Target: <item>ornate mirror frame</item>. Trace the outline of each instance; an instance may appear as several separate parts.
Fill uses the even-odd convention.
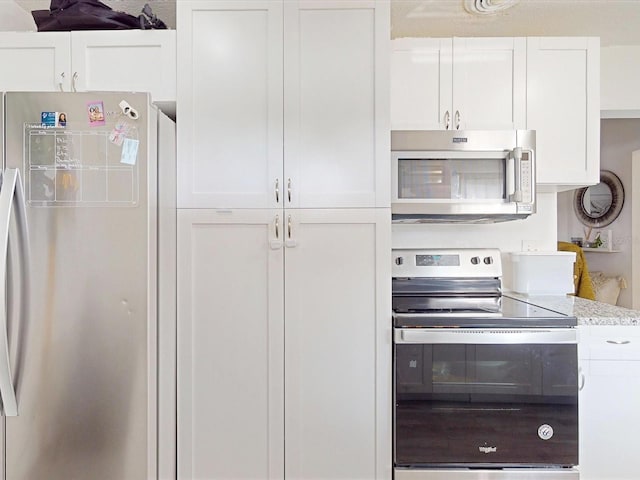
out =
[[[624,202],[624,190],[623,185],[619,177],[612,172],[607,170],[601,170],[600,175],[600,182],[609,187],[612,197],[610,206],[605,212],[600,215],[595,215],[585,210],[584,205],[585,196],[590,187],[579,188],[575,191],[573,205],[574,211],[579,221],[583,224],[590,227],[599,228],[610,225],[619,215],[622,209]]]

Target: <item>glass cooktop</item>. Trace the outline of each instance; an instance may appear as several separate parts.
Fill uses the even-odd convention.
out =
[[[444,309],[427,311],[394,310],[393,315],[394,326],[400,328],[453,328],[457,327],[466,328],[539,328],[572,327],[577,325],[577,319],[573,317],[505,296],[500,296],[498,311],[492,312],[471,309],[463,310],[452,310]]]

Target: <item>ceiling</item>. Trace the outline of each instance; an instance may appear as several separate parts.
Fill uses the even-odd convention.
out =
[[[640,0],[391,0],[392,38],[404,37],[501,36],[599,36],[603,46],[620,45],[640,45]],[[145,3],[149,3],[157,15],[171,28],[175,28],[177,0],[101,0],[114,9],[138,15]],[[468,13],[464,3],[475,2],[494,3],[499,6],[514,2],[513,6],[493,14],[480,15]],[[27,12],[33,9],[48,9],[51,0],[14,0]]]
[[[621,45],[640,45],[640,0],[519,0],[511,7],[492,14],[470,14],[465,8],[466,0],[391,0],[392,38],[409,37],[498,36],[600,36],[602,46]],[[484,3],[505,4],[508,0],[476,0]]]

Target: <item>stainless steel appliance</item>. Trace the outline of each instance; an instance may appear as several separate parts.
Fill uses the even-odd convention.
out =
[[[394,391],[394,475],[396,480],[470,479],[578,479],[578,388],[576,319],[502,295],[500,251],[494,249],[393,250]]]
[[[535,174],[535,131],[468,131],[445,130],[441,131],[391,131],[392,166],[392,213],[394,222],[415,223],[435,222],[460,223],[488,223],[525,218],[535,212],[536,191]]]
[[[2,478],[9,480],[64,480],[86,478],[94,480],[136,480],[173,477],[175,469],[175,191],[175,124],[150,104],[148,94],[94,93],[5,93],[2,97],[3,166],[0,206],[0,250],[8,268],[0,268],[0,291],[7,295],[0,309],[0,392],[2,400]]]

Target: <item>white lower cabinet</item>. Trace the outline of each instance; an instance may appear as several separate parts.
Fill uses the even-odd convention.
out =
[[[203,479],[391,479],[391,343],[390,294],[390,213],[388,209],[334,210],[178,210],[178,479]]]
[[[635,439],[640,428],[640,410],[637,403],[640,398],[640,327],[614,326],[589,326],[580,328],[580,350],[581,388],[579,401],[580,429],[580,480],[634,480],[639,477],[635,457],[637,450]]]

